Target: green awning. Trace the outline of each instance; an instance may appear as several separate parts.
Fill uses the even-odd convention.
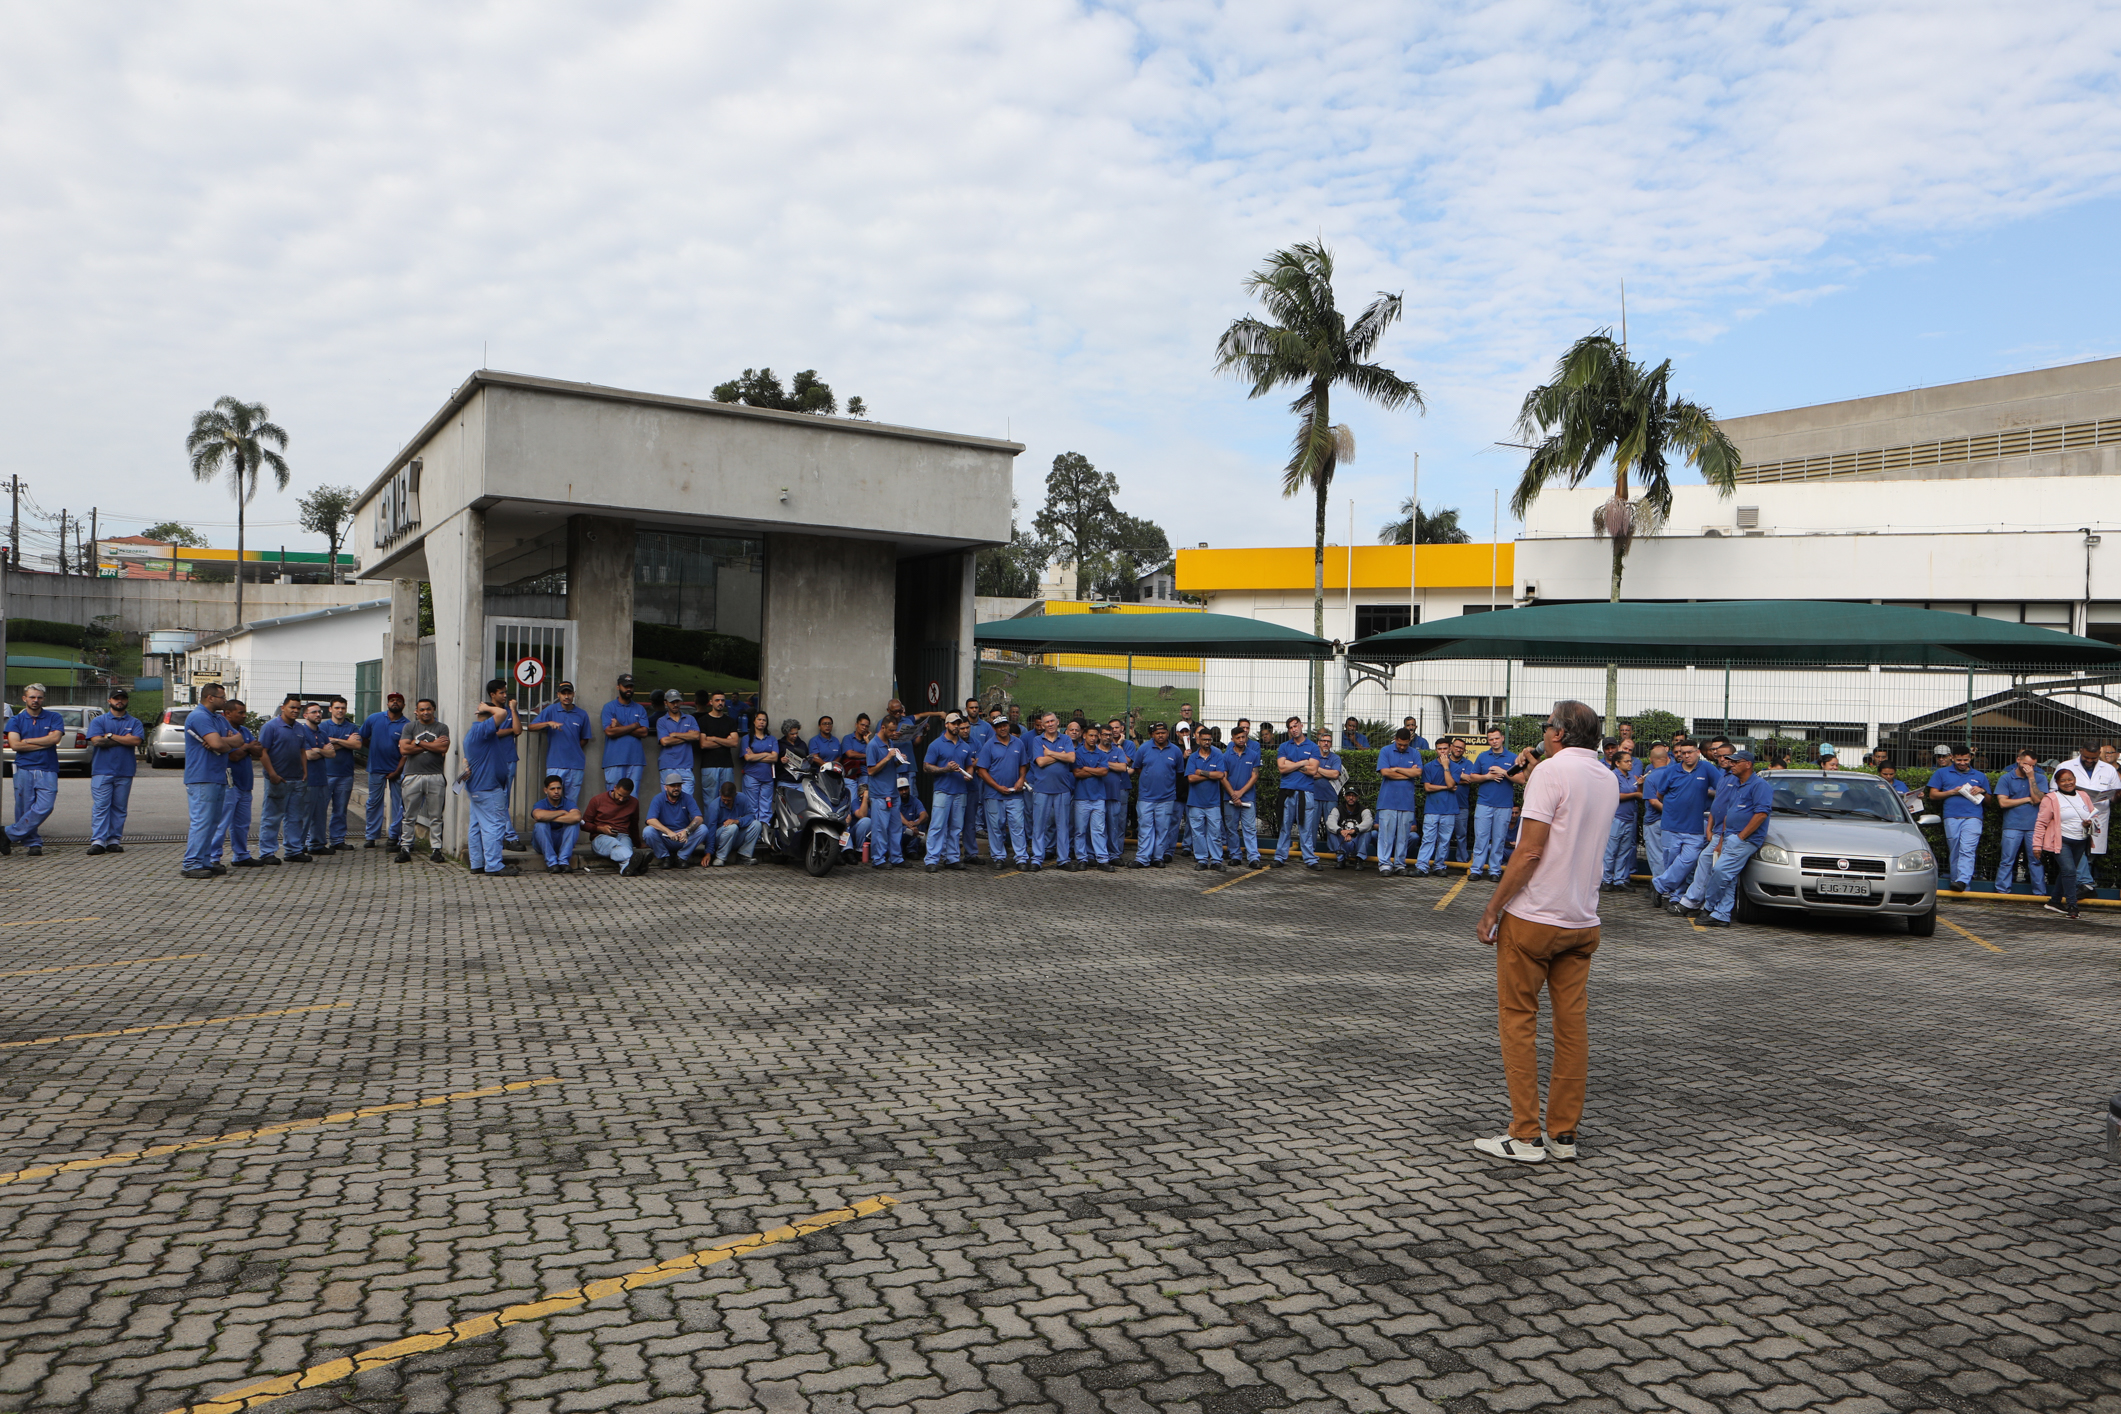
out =
[[[5,661],[8,668],[22,668],[89,671],[96,671],[93,664],[71,660],[63,660],[41,656],[9,655]]]
[[[1063,615],[1033,615],[978,624],[975,631],[976,646],[1029,653],[1066,652],[1094,654],[1247,659],[1321,659],[1331,657],[1331,644],[1312,635],[1271,623],[1233,615],[1182,612],[1130,614],[1093,612]]]
[[[1371,636],[1349,647],[1350,657],[1381,662],[1421,659],[1495,659],[1672,664],[1770,663],[1836,666],[1938,666],[2046,670],[2121,665],[2121,647],[2032,625],[1904,606],[1773,600],[1676,604],[1602,603],[1529,607],[1454,617]]]

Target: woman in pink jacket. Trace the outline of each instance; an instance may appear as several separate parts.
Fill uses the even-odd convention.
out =
[[[2033,834],[2033,848],[2050,858],[2051,893],[2045,909],[2074,920],[2078,918],[2078,870],[2096,830],[2096,810],[2089,796],[2078,789],[2077,774],[2067,766],[2056,769],[2053,789],[2042,797]]]

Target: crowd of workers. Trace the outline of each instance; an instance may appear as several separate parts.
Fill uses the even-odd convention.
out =
[[[189,826],[182,873],[193,880],[345,851],[352,794],[366,775],[362,847],[442,862],[443,819],[453,793],[464,798],[470,867],[485,876],[520,873],[503,852],[534,850],[548,872],[573,872],[580,844],[621,871],[759,863],[777,795],[830,765],[845,781],[844,856],[878,869],[917,864],[931,872],[983,862],[1031,871],[1169,867],[1183,854],[1197,871],[1290,863],[1423,877],[1463,863],[1472,879],[1498,879],[1515,840],[1522,789],[1541,752],[1509,750],[1502,731],[1426,740],[1411,717],[1377,749],[1375,800],[1358,791],[1329,733],[1288,717],[1278,732],[1196,725],[1187,706],[1171,722],[1097,721],[966,701],[961,712],[910,712],[896,699],[841,734],[830,717],[807,729],[712,692],[693,705],[674,689],[642,703],[628,674],[593,719],[566,681],[534,716],[517,708],[507,681],[493,680],[460,739],[430,701],[391,694],[382,710],[356,721],[343,698],[305,703],[291,694],[254,733],[246,704],[208,686],[184,723]],[[1604,889],[1627,890],[1642,863],[1654,904],[1729,923],[1739,874],[1762,842],[1773,799],[1751,756],[1721,736],[1638,745],[1626,721],[1602,748],[1620,791],[1601,874]],[[1947,850],[1939,872],[1958,890],[1974,887],[1975,850],[1991,808],[2001,817],[1997,890],[2009,891],[2017,867],[2065,913],[2092,884],[2090,857],[2105,853],[2108,817],[2121,777],[2109,748],[2092,745],[2052,772],[2024,751],[1994,785],[1965,752],[1943,748],[1920,802],[1940,815]],[[33,685],[5,731],[16,756],[16,821],[0,834],[0,852],[43,852],[39,828],[54,806],[60,720]],[[136,753],[147,732],[120,689],[86,729],[91,751],[91,855],[121,853]],[[516,838],[508,803],[526,732],[544,736],[544,777],[528,843]],[[1269,847],[1259,831],[1262,751],[1277,765],[1279,823]],[[589,745],[600,735],[602,788],[584,797]],[[1905,793],[1882,749],[1863,765]],[[1341,743],[1367,751],[1371,742],[1351,717]],[[254,853],[251,834],[260,772],[266,779]]]

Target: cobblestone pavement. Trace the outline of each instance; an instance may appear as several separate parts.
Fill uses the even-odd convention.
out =
[[[2100,1148],[2095,1105],[2113,1089],[2119,917],[2073,926],[2032,910],[1963,907],[1928,941],[1858,926],[1700,931],[1627,899],[1613,904],[1593,975],[1593,1083],[1580,1163],[1512,1168],[1466,1147],[1505,1122],[1488,953],[1469,937],[1483,885],[1438,910],[1444,885],[1284,870],[1202,894],[1226,874],[840,874],[815,882],[788,868],[491,880],[370,852],[186,885],[171,846],[142,846],[115,863],[70,851],[0,862],[1,922],[93,918],[97,923],[0,928],[0,970],[202,956],[5,978],[5,1042],[204,1019],[203,1025],[0,1048],[0,1170],[54,1164],[553,1075],[557,1083],[0,1184],[0,1410],[165,1411],[882,1193],[898,1206],[710,1268],[467,1339],[257,1407],[291,1410],[1205,1410],[2121,1410],[2116,1169]]]

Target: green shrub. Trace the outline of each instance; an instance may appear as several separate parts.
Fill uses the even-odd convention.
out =
[[[734,677],[756,680],[760,675],[761,651],[758,642],[710,631],[685,629],[635,620],[633,652],[636,656],[692,666]]]
[[[50,643],[79,648],[84,645],[84,637],[90,632],[79,625],[28,618],[11,618],[6,621],[10,641],[28,641]]]

